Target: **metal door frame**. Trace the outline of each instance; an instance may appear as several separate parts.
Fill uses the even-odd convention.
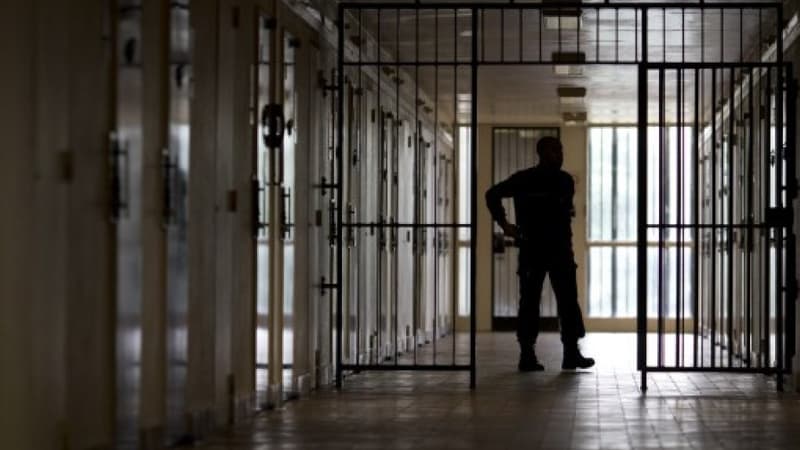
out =
[[[774,129],[774,140],[768,136],[764,142],[771,149],[783,149],[784,157],[774,157],[777,176],[775,180],[766,179],[766,183],[774,183],[776,195],[776,206],[767,205],[760,223],[755,223],[751,213],[749,224],[717,223],[717,218],[712,218],[712,223],[708,223],[697,217],[693,217],[694,223],[686,223],[679,219],[674,223],[661,218],[652,224],[647,217],[647,195],[639,195],[637,211],[637,350],[637,366],[641,373],[641,390],[647,391],[647,372],[714,372],[737,373],[761,373],[776,376],[777,391],[783,391],[783,375],[791,372],[791,356],[787,350],[793,347],[794,322],[789,323],[785,310],[792,310],[797,290],[794,276],[795,250],[793,230],[792,203],[797,194],[795,175],[794,104],[791,100],[796,101],[796,91],[792,86],[792,66],[779,56],[777,62],[739,63],[688,63],[684,64],[664,63],[643,63],[639,65],[638,81],[639,85],[638,160],[638,189],[640,193],[648,191],[647,149],[648,129],[653,126],[648,117],[648,73],[654,71],[659,72],[660,102],[664,102],[663,96],[665,71],[690,70],[733,71],[737,69],[772,70],[777,78],[775,86],[771,86],[769,79],[766,86],[773,89],[776,114]],[[648,323],[647,306],[647,253],[652,244],[648,244],[648,230],[658,230],[660,234],[669,229],[677,229],[727,231],[730,237],[736,228],[751,230],[775,231],[774,244],[767,243],[767,255],[774,246],[776,263],[776,279],[766,278],[766,308],[772,308],[769,296],[775,289],[775,366],[769,360],[770,343],[766,344],[767,348],[766,365],[751,365],[750,356],[744,358],[733,353],[732,296],[732,262],[727,263],[728,278],[722,280],[728,283],[727,299],[719,297],[721,315],[723,310],[722,302],[727,302],[727,325],[719,323],[719,330],[722,334],[727,326],[727,343],[714,341],[716,330],[712,327],[710,334],[711,364],[707,365],[697,358],[698,338],[698,321],[698,306],[697,293],[693,302],[694,310],[692,314],[694,346],[691,351],[695,354],[691,363],[678,362],[678,356],[674,365],[663,363],[661,339],[668,334],[664,326],[666,317],[659,306],[656,336],[659,341],[657,352],[658,357],[655,365],[648,363],[648,349],[647,336],[654,328]],[[717,108],[711,114],[712,155],[719,153],[717,139],[713,136],[722,134],[722,128],[727,129],[729,125],[721,118],[717,121]],[[727,364],[721,362],[718,367],[715,363],[715,345],[720,348],[719,354],[722,361],[722,350],[727,350]],[[680,334],[680,306],[675,321],[675,338]],[[732,237],[725,239],[729,259],[732,261]],[[736,136],[733,132],[735,119],[730,111],[726,120],[730,122],[731,135]],[[758,100],[762,98],[761,93],[750,91],[748,97]],[[680,121],[678,128],[685,126],[708,129],[697,123],[685,125]],[[661,111],[658,129],[663,130],[666,123]],[[716,262],[717,258],[713,253],[717,251],[716,245],[721,245],[721,241],[712,245],[712,261]],[[667,247],[663,237],[659,237],[658,251]],[[785,124],[787,137],[786,145],[782,145],[784,129],[778,124]],[[786,169],[786,179],[784,185],[779,174]],[[717,182],[712,185],[712,197],[716,196]],[[769,255],[765,259],[766,268],[765,272],[769,273]],[[733,95],[722,102],[726,105],[734,99]],[[729,162],[727,176],[732,177],[732,168]],[[692,193],[696,195],[701,186],[695,185]],[[728,202],[732,202],[733,193],[727,192]],[[702,140],[698,133],[692,132],[696,140]],[[769,312],[767,312],[767,332],[769,335]],[[719,184],[721,189],[728,189],[720,179]],[[782,106],[786,98],[786,118]],[[718,313],[712,302],[712,315]],[[676,344],[678,355],[683,344]],[[659,192],[663,191],[665,185],[662,180]],[[745,317],[752,322],[752,313]],[[734,158],[730,149],[727,157]],[[734,358],[739,361],[739,366],[733,363]],[[723,107],[718,105],[720,117]],[[712,301],[717,300],[712,291]],[[659,287],[659,302],[661,302],[661,293]],[[756,211],[751,205],[750,213]],[[767,121],[772,120],[767,112]],[[785,193],[785,198],[781,198],[781,193]],[[712,171],[716,173],[716,168],[712,167]],[[714,277],[714,286],[718,280]],[[664,164],[661,160],[659,167]]]
[[[494,231],[492,234],[492,248],[493,246],[491,269],[492,273],[491,280],[491,319],[492,331],[512,331],[516,329],[516,317],[504,317],[495,315],[495,290],[496,282],[495,271],[496,257],[494,251]],[[560,138],[561,132],[560,126],[532,125],[514,125],[510,126],[498,125],[492,125],[492,163],[491,167],[492,175],[492,182],[497,183],[503,180],[494,179],[497,152],[495,139],[497,130],[555,130],[556,137]],[[540,316],[540,331],[558,331],[558,320],[557,316]]]
[[[581,3],[515,3],[511,0],[507,3],[423,2],[418,0],[412,3],[395,2],[377,3],[343,2],[338,4],[337,21],[338,27],[336,81],[337,102],[336,121],[336,203],[341,206],[344,199],[341,178],[344,173],[342,143],[344,139],[344,70],[346,66],[409,66],[417,68],[424,66],[470,67],[471,73],[471,105],[469,126],[472,134],[470,154],[471,166],[471,224],[449,224],[454,227],[469,227],[471,235],[470,282],[469,286],[470,308],[470,359],[467,365],[439,366],[435,365],[377,366],[354,364],[342,365],[342,316],[337,313],[336,387],[342,388],[343,370],[441,370],[470,371],[470,388],[476,387],[476,306],[475,295],[477,216],[477,116],[478,70],[481,66],[548,65],[564,64],[577,65],[605,64],[610,65],[637,65],[639,69],[638,99],[639,109],[639,179],[637,260],[638,334],[638,357],[637,364],[642,376],[642,391],[646,390],[647,371],[685,371],[689,368],[671,367],[648,367],[645,360],[647,323],[646,308],[646,233],[647,229],[646,200],[641,188],[646,187],[646,162],[641,156],[646,155],[647,141],[647,84],[646,75],[648,68],[657,67],[659,63],[648,61],[648,12],[675,9],[686,11],[721,11],[735,9],[741,12],[746,9],[776,12],[777,47],[775,67],[783,67],[783,6],[781,2],[762,3],[729,1],[725,3],[680,3],[672,2],[650,3]],[[438,12],[469,11],[471,20],[471,55],[469,60],[460,59],[457,51],[452,61],[436,61],[426,62],[420,60],[387,62],[375,61],[362,61],[360,51],[358,61],[345,61],[345,26],[348,12],[356,12],[359,19],[362,10],[418,11],[423,9]],[[600,11],[613,10],[618,18],[619,10],[634,10],[636,17],[636,49],[633,58],[620,58],[618,38],[614,58],[601,58],[599,50],[601,40],[597,39],[598,50],[593,61],[578,58],[568,61],[542,57],[542,37],[537,41],[539,48],[538,59],[523,57],[522,11],[539,11],[540,23],[544,10],[556,10],[559,17],[570,8],[581,11],[594,10],[599,25]],[[520,35],[519,58],[507,58],[501,43],[500,59],[486,59],[483,25],[485,11],[498,11],[504,21],[506,11],[519,11]],[[336,289],[336,311],[342,311],[343,299],[342,285],[343,277],[343,231],[353,225],[344,223],[343,207],[339,206],[336,213],[336,237],[335,241],[336,281],[331,287]],[[559,46],[561,51],[561,18],[558,22]],[[720,61],[716,63],[703,63],[723,67],[730,64]],[[776,142],[780,142],[782,130],[778,127]],[[580,52],[580,28],[579,24],[577,52]],[[667,61],[665,52],[663,65],[676,65]],[[778,388],[782,389],[782,377],[778,376]],[[795,261],[791,261],[784,269],[793,268]],[[782,365],[777,369],[780,376],[784,371]],[[501,42],[505,42],[501,25]],[[685,67],[691,67],[691,63],[681,63]],[[789,124],[788,129],[793,131],[794,124]],[[424,225],[412,223],[413,228]]]

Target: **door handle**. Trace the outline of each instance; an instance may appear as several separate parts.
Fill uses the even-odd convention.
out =
[[[266,190],[259,180],[257,175],[253,175],[251,178],[251,229],[253,237],[257,238],[261,235],[261,231],[266,228]]]
[[[129,210],[129,182],[130,178],[129,169],[129,152],[126,143],[121,142],[116,132],[109,133],[109,150],[110,182],[111,193],[110,198],[110,217],[112,222],[116,223],[122,218],[128,216]]]
[[[265,104],[262,109],[261,114],[262,138],[265,146],[272,148],[279,147],[282,143],[285,126],[285,119],[283,109],[283,105],[277,104]]]
[[[285,187],[281,187],[281,193],[284,204],[281,213],[281,218],[282,226],[281,231],[284,239],[288,239],[291,232],[292,224],[290,220],[291,216],[291,190]]]

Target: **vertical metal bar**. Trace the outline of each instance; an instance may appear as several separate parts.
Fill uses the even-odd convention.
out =
[[[711,340],[710,345],[711,363],[711,367],[715,367],[716,363],[715,359],[716,355],[716,297],[717,293],[716,289],[717,281],[716,254],[717,247],[716,242],[717,231],[716,226],[718,224],[716,210],[717,186],[717,157],[716,159],[718,145],[717,140],[717,126],[716,122],[717,104],[717,95],[716,91],[717,83],[717,68],[711,68],[712,79],[711,84],[712,89],[711,104],[711,186],[711,206],[712,204],[711,221],[712,226],[711,233],[711,283],[710,306],[709,316],[711,320]]]
[[[402,142],[401,136],[402,124],[400,113],[400,48],[400,23],[401,9],[395,9],[395,47],[396,52],[395,61],[395,112],[393,126],[393,132],[394,142],[392,146],[390,188],[389,206],[390,210],[390,220],[393,225],[391,232],[390,250],[392,255],[391,271],[389,275],[392,283],[392,290],[389,294],[389,305],[386,305],[391,309],[387,313],[394,316],[394,330],[392,344],[394,351],[394,364],[398,366],[399,340],[399,296],[397,290],[399,269],[399,234],[401,230],[396,226],[398,219],[397,215],[398,211],[397,202],[399,186],[398,169],[399,155]],[[412,303],[416,285],[416,277],[414,275],[412,285]],[[416,238],[416,229],[412,231]]]
[[[727,325],[728,367],[733,367],[733,289],[734,285],[733,281],[734,275],[733,269],[734,259],[733,253],[734,249],[733,243],[734,237],[733,223],[734,219],[733,209],[734,205],[734,149],[735,140],[734,136],[735,130],[735,69],[731,68],[729,72],[729,108],[728,113],[729,123],[727,153],[728,160],[727,169],[727,227],[727,256],[726,260],[727,270]]]
[[[744,51],[743,38],[744,32],[743,13],[743,9],[739,9],[739,62],[744,62],[744,54],[743,49]]]
[[[676,69],[676,97],[677,155],[676,159],[677,189],[677,218],[676,222],[678,226],[675,228],[676,238],[676,275],[675,279],[676,285],[675,291],[676,303],[676,324],[675,328],[676,332],[675,341],[675,365],[680,367],[681,343],[681,336],[683,293],[684,289],[682,281],[683,259],[684,254],[683,249],[683,237],[684,231],[682,194],[683,196],[683,117],[682,113],[683,105],[683,89],[682,69]]]
[[[685,40],[685,8],[681,8],[681,62],[685,62],[685,49],[686,45]]]
[[[472,8],[472,22],[473,26],[472,41],[471,76],[471,137],[470,141],[471,147],[470,165],[471,175],[471,201],[470,250],[471,254],[470,263],[470,388],[474,389],[476,385],[476,280],[477,272],[476,268],[477,230],[477,127],[478,118],[477,111],[478,102],[477,98],[478,86],[477,41],[477,8]]]
[[[639,17],[640,9],[635,9],[634,12],[634,17],[635,21],[634,28],[634,47],[635,45],[634,54],[634,60],[638,61],[640,60],[639,51]]]
[[[658,127],[659,139],[657,160],[658,164],[659,183],[658,190],[659,195],[658,216],[658,266],[657,325],[657,365],[662,368],[664,364],[664,337],[665,325],[664,321],[665,309],[665,294],[666,286],[664,281],[666,269],[665,246],[666,204],[669,200],[668,195],[668,182],[665,165],[665,158],[667,157],[665,127],[666,129],[665,104],[665,69],[660,68],[658,72],[658,115]]]
[[[458,125],[458,64],[453,65],[453,115],[455,142],[456,165],[458,165],[460,174],[460,165],[464,163],[460,159],[460,131]],[[456,328],[455,326],[457,314],[458,290],[454,289],[453,295],[451,325],[452,347],[452,362],[456,365]],[[454,8],[454,54],[458,55],[458,31],[457,26],[458,10]],[[454,231],[455,238],[454,240],[456,249],[455,253],[457,264],[460,256],[459,230]],[[457,283],[461,283],[463,275],[459,269],[456,277]],[[476,30],[475,23],[474,10],[471,28],[474,34]],[[462,195],[458,190],[457,195]]]
[[[700,181],[700,129],[701,123],[700,116],[701,112],[700,105],[700,69],[694,68],[694,111],[693,148],[694,152],[693,165],[693,219],[696,224],[693,231],[693,281],[692,285],[693,301],[693,366],[698,367],[699,344],[700,300],[700,254],[702,250],[700,242],[700,225],[702,221],[700,217],[699,199],[702,192]]]
[[[480,20],[480,61],[485,63],[486,59],[485,54],[486,44],[485,21],[485,9],[472,9],[473,13],[477,13],[479,10]],[[477,33],[478,29],[477,26],[472,30],[473,34]]]
[[[748,126],[747,175],[746,179],[747,189],[746,218],[747,222],[745,274],[746,315],[746,362],[748,369],[752,364],[752,325],[753,315],[752,304],[753,300],[752,291],[752,281],[753,273],[752,268],[754,253],[754,231],[753,227],[754,221],[754,177],[755,127],[755,115],[753,97],[758,94],[754,89],[754,81],[755,71],[750,68],[748,79]]]
[[[558,13],[557,20],[557,36],[558,54],[562,53],[562,27],[561,10],[559,7],[557,11],[557,15]]]
[[[359,166],[361,163],[361,158],[363,154],[363,142],[365,134],[362,129],[364,122],[364,112],[362,109],[366,98],[363,93],[362,76],[363,68],[359,65],[357,68],[357,73],[359,114],[357,118],[359,130],[358,137],[358,144]],[[358,271],[356,286],[357,291],[356,320],[356,365],[361,363],[361,304],[361,270]],[[357,56],[358,62],[362,63],[363,33],[363,27],[362,10],[358,9],[358,35],[359,42]],[[361,203],[363,190],[359,185],[359,206],[364,207]],[[361,242],[361,234],[360,230],[356,230],[357,244]],[[359,172],[359,181],[361,181],[363,174]],[[357,254],[361,251],[358,249]]]
[[[666,54],[666,8],[662,8],[662,62],[666,62],[667,61]]]
[[[439,85],[439,10],[435,9],[434,38],[434,91],[433,95],[434,131],[434,140],[433,144],[434,152],[434,177],[435,181],[434,188],[434,222],[437,226],[439,222],[440,207],[439,202],[440,191],[439,193],[440,183],[438,141],[438,123],[439,97],[438,93]],[[435,289],[434,294],[433,346],[433,364],[436,366],[438,333],[439,311],[439,296],[440,292],[439,279],[439,274],[441,233],[439,227],[435,228],[434,246],[435,250],[434,263],[435,267],[434,282]]]
[[[784,98],[783,35],[783,7],[777,7],[777,41],[776,46],[777,78],[776,85],[777,91],[775,103],[776,107],[776,134],[775,140],[776,156],[776,185],[777,207],[782,208],[787,206],[782,197],[783,157]],[[784,241],[783,243],[784,227],[776,228],[776,277],[778,281],[776,295],[776,306],[777,376],[777,391],[784,391],[784,377],[783,373],[784,365],[784,330],[783,315],[784,299],[786,295],[785,284],[788,274],[784,274],[783,253]],[[789,276],[795,277],[794,273]]]
[[[787,64],[785,80],[787,88],[785,93],[786,113],[785,121],[786,125],[785,164],[785,172],[787,176],[786,185],[786,206],[790,207],[797,195],[796,160],[796,133],[797,113],[796,109],[797,93],[797,81],[791,64]],[[784,331],[785,337],[785,367],[790,373],[793,368],[791,357],[796,352],[796,326],[795,322],[796,312],[797,285],[796,270],[796,236],[793,226],[787,229],[786,252],[786,266],[785,270],[786,276],[785,318],[787,327]]]
[[[638,67],[638,155],[637,164],[638,168],[637,213],[638,218],[637,225],[637,366],[641,373],[641,391],[647,391],[647,191],[647,144],[648,102],[647,69],[644,64],[647,60],[647,10],[642,7],[642,63]]]
[[[700,61],[705,63],[705,9],[700,8],[700,48],[701,56]]]
[[[600,61],[600,8],[595,8],[595,18],[596,16],[595,24],[596,52],[595,59],[596,63]],[[643,9],[643,14],[646,14],[646,9]]]
[[[338,30],[337,67],[337,93],[338,97],[337,110],[337,130],[336,155],[337,174],[336,185],[337,207],[336,244],[336,274],[337,278],[336,285],[336,299],[337,309],[336,313],[337,327],[336,337],[337,341],[336,350],[336,389],[342,389],[342,308],[343,302],[342,293],[343,273],[342,269],[343,257],[342,249],[343,215],[342,205],[343,191],[342,175],[343,171],[342,156],[342,145],[344,133],[343,115],[344,111],[344,26],[339,26]],[[338,8],[337,23],[344,24],[344,7],[340,4]]]
[[[760,54],[762,51],[763,47],[763,43],[762,16],[762,11],[760,8],[758,11],[758,39],[757,52]]]
[[[616,223],[617,219],[617,204],[618,200],[617,185],[617,176],[613,172],[610,181],[611,186],[610,189],[612,194],[611,209],[610,215],[612,219],[612,223]],[[612,143],[611,150],[612,154],[611,163],[612,170],[616,171],[618,164],[618,128],[614,127],[612,130]],[[611,286],[611,317],[617,317],[618,307],[618,293],[616,276],[612,275]],[[611,274],[617,274],[617,248],[611,248]],[[611,226],[611,242],[617,241],[617,226]]]
[[[422,208],[421,193],[421,164],[422,164],[420,144],[422,128],[419,119],[419,65],[416,63],[419,62],[419,8],[415,9],[416,18],[415,22],[415,92],[414,113],[415,131],[414,135],[415,139],[415,164],[417,171],[417,195],[415,195],[416,210],[415,224],[420,223],[420,209]],[[413,343],[414,347],[413,360],[415,365],[417,364],[418,330],[418,320],[420,312],[420,308],[421,292],[423,288],[421,282],[421,275],[423,270],[422,263],[421,239],[422,229],[412,229],[416,242],[417,255],[415,255],[415,262],[418,267],[417,271],[420,275],[420,277],[414,277],[414,282],[416,287],[413,298],[414,304],[412,322]]]
[[[542,17],[542,9],[537,10],[538,14],[538,31],[539,37],[538,35],[539,53],[539,62],[543,62],[544,60],[542,53],[543,33],[542,28],[543,24]]]
[[[772,68],[767,68],[764,89],[762,119],[762,147],[763,181],[762,185],[763,205],[763,211],[771,206],[770,197],[770,158],[771,138],[770,134],[771,114],[771,96]],[[770,354],[771,345],[770,306],[770,241],[771,229],[767,227],[762,229],[764,268],[763,277],[763,317],[762,342],[764,342],[764,366],[766,370],[771,367]],[[765,215],[762,213],[762,221]]]
[[[455,138],[455,156],[453,159],[457,165],[464,164],[464,162],[459,160],[458,155],[460,151],[461,141],[461,135],[458,124],[458,63],[453,66],[453,121],[456,125],[454,130]],[[456,363],[456,319],[458,311],[458,289],[453,289],[452,315],[450,321],[450,332],[452,336],[453,365]],[[458,9],[453,9],[453,53],[458,56]],[[458,233],[460,228],[453,231],[454,238],[453,241],[455,249],[455,263],[457,269],[459,266],[459,261],[460,245]],[[463,274],[459,271],[453,279],[458,283],[462,283]],[[475,32],[474,20],[476,18],[472,17],[472,31]],[[457,196],[462,194],[456,190]],[[458,206],[458,197],[455,203]],[[457,177],[453,176],[454,181]]]
[[[378,199],[377,203],[378,215],[377,262],[376,299],[376,320],[375,327],[376,333],[375,346],[375,362],[380,361],[382,345],[382,325],[381,320],[382,316],[383,288],[383,254],[385,250],[385,230],[382,226],[384,222],[383,212],[385,197],[384,191],[386,180],[385,163],[386,139],[386,119],[381,102],[382,97],[381,74],[382,70],[381,65],[382,56],[381,49],[381,39],[380,26],[382,9],[377,9],[377,22],[380,30],[376,33],[377,48],[376,53],[377,64],[376,69],[376,96],[379,133],[379,178]]]
[[[619,63],[619,9],[614,9],[615,15],[615,63]]]

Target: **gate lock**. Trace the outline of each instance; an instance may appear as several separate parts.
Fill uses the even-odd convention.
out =
[[[282,142],[285,125],[283,106],[279,104],[266,104],[262,109],[261,115],[262,135],[264,145],[270,148],[275,148],[280,146]]]
[[[782,207],[774,207],[772,208],[767,208],[765,212],[765,221],[768,226],[777,228],[780,227],[790,228],[793,224],[793,212],[792,208]]]

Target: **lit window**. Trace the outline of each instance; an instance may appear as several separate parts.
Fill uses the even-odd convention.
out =
[[[458,151],[458,197],[457,222],[461,224],[468,224],[471,220],[471,180],[471,129],[466,126],[458,127],[458,139],[457,143]],[[458,282],[457,296],[458,302],[458,316],[466,316],[470,315],[470,287],[471,229],[464,227],[458,227],[456,246],[457,246]]]
[[[637,200],[638,184],[637,129],[633,127],[590,127],[588,143],[588,215],[587,219],[588,255],[588,316],[595,317],[628,318],[637,316]],[[648,181],[648,223],[659,223],[659,204],[663,209],[663,223],[677,223],[680,210],[682,223],[691,223],[691,195],[693,187],[691,165],[691,128],[684,128],[683,158],[678,159],[678,127],[665,128],[664,187],[663,198],[657,198],[662,181],[658,166],[660,133],[658,127],[651,127],[648,132]],[[691,297],[691,283],[681,283],[682,292],[677,288],[679,271],[683,272],[683,280],[691,280],[693,253],[692,233],[684,231],[678,245],[678,235],[674,228],[664,231],[663,238],[665,244],[662,252],[658,248],[659,237],[657,229],[648,231],[648,296],[648,315],[655,316],[658,310],[659,268],[662,276],[661,288],[667,316],[674,317],[678,301],[687,302]]]

